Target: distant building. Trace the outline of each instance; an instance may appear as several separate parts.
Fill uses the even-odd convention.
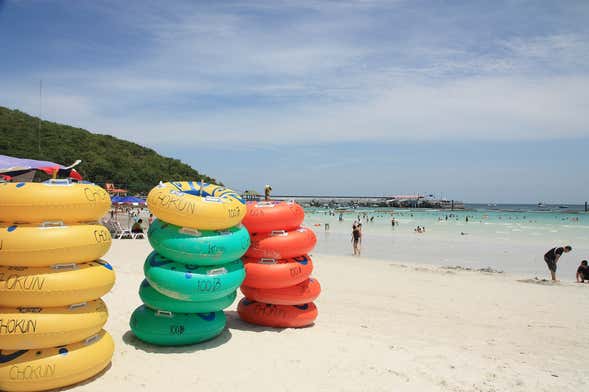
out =
[[[247,190],[243,192],[242,197],[247,201],[259,201],[262,199],[261,198],[260,194],[253,190]]]

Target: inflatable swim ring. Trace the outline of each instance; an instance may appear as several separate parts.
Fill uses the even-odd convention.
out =
[[[234,291],[227,296],[212,300],[200,302],[196,301],[182,301],[168,297],[160,293],[152,287],[147,280],[144,280],[140,287],[139,294],[143,303],[151,309],[167,311],[175,313],[202,313],[215,312],[226,308],[232,304],[236,297],[236,291]]]
[[[97,224],[89,224],[65,225],[61,222],[46,222],[38,225],[18,225],[0,226],[0,265],[39,267],[50,266],[54,264],[79,263],[93,261],[98,259],[108,252],[111,245],[111,234],[104,226]]]
[[[264,259],[244,258],[243,260],[246,273],[246,277],[242,285],[246,286],[260,288],[277,288],[293,286],[308,279],[313,270],[313,264],[312,259],[307,255],[286,259],[277,260],[273,259]]]
[[[302,207],[293,201],[265,201],[261,202],[246,202],[247,213],[242,222],[247,228],[250,233],[264,233],[279,230],[294,230],[300,226],[304,219],[304,211]]]
[[[65,346],[43,349],[10,351],[0,350],[0,390],[11,391],[39,391],[57,388],[74,384],[85,380],[97,374],[107,367],[112,357],[114,350],[114,343],[111,336],[103,330],[96,335],[83,341]]]
[[[106,322],[108,318],[108,311],[104,302],[100,299],[91,302],[65,307],[37,308],[0,308],[0,341],[3,349],[13,350],[45,348],[64,345],[82,340],[98,333]]]
[[[0,220],[7,223],[19,222],[26,223],[36,223],[50,221],[62,221],[67,223],[88,222],[97,221],[106,214],[112,204],[107,192],[97,185],[85,182],[75,183],[68,180],[49,180],[42,183],[21,182],[17,183],[0,183]]]
[[[165,296],[184,301],[208,301],[225,297],[235,291],[243,281],[245,277],[245,271],[242,261],[238,260],[219,266],[192,266],[173,262],[153,251],[147,258],[144,267],[145,276],[152,287]]]
[[[176,262],[194,265],[217,265],[227,263],[240,258],[247,250],[250,245],[250,238],[247,229],[241,225],[220,231],[201,231],[194,229],[182,228],[157,219],[149,226],[148,237],[150,243],[157,253]]]
[[[245,255],[252,258],[262,258],[285,259],[308,254],[314,247],[316,243],[316,237],[313,231],[308,228],[302,227],[292,231],[275,231],[268,233],[255,233],[251,234],[251,245]]]
[[[239,194],[229,189],[216,185],[192,181],[184,182],[175,182],[161,183],[150,191],[147,198],[147,203],[151,211],[157,218],[180,227],[187,227],[202,230],[215,230],[224,229],[235,226],[240,223],[246,213],[245,203]]]
[[[211,339],[222,332],[226,324],[226,319],[225,314],[221,311],[206,313],[176,313],[160,311],[155,311],[143,305],[133,312],[130,322],[130,326],[134,334],[140,339],[146,342],[162,346],[175,345],[194,344]]]
[[[310,278],[305,281],[290,287],[267,289],[254,288],[243,285],[241,286],[241,290],[245,297],[251,300],[268,304],[283,305],[297,305],[310,303],[318,297],[321,291],[321,287],[319,283],[316,279]]]
[[[104,261],[99,260],[94,262],[79,264],[57,265],[53,267],[45,268],[10,267],[0,266],[0,306],[7,307],[49,307],[66,306],[96,299],[110,291],[115,281],[115,274],[111,265]]]
[[[274,305],[261,303],[252,301],[244,297],[238,304],[238,312],[241,319],[252,324],[283,328],[302,327],[310,325],[314,322],[318,314],[316,306],[312,303],[301,305]]]

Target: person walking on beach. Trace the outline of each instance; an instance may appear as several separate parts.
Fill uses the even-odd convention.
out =
[[[544,255],[544,259],[549,269],[551,274],[551,278],[553,281],[557,281],[556,277],[557,263],[560,258],[564,253],[569,253],[573,248],[569,245],[562,247],[555,247],[551,249]]]
[[[360,250],[362,234],[361,229],[362,225],[360,222],[358,225],[354,225],[353,228],[352,234],[353,254],[356,255],[360,255]]]
[[[264,200],[267,201],[271,200],[270,199],[270,194],[272,190],[272,187],[270,185],[266,185],[264,190],[265,198]]]
[[[589,269],[588,262],[587,260],[583,260],[579,266],[577,270],[576,278],[578,283],[584,283],[586,280],[588,284],[589,282]]]

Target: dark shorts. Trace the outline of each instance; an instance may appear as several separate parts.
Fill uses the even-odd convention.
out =
[[[545,256],[544,259],[550,271],[555,272],[556,272],[557,268],[556,261]]]

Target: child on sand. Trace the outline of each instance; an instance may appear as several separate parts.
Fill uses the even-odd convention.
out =
[[[578,283],[584,283],[586,280],[588,284],[589,282],[589,269],[588,262],[587,260],[583,260],[579,266],[577,270],[576,278]]]

